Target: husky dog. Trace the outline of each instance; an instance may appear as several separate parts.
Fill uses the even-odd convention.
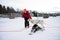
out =
[[[44,29],[44,24],[43,26],[44,22],[43,20],[31,20],[31,21],[34,25],[33,24],[32,29],[30,35],[33,33],[34,33],[39,30],[43,31]]]

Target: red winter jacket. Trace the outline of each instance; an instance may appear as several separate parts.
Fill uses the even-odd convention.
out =
[[[32,19],[29,12],[25,13],[23,13],[22,16],[24,18],[28,18]]]

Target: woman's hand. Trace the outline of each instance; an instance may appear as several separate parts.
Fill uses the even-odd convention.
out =
[[[29,18],[29,21],[31,21],[33,20]]]

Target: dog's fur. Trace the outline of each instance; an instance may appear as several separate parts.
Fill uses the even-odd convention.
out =
[[[44,27],[43,25],[44,23],[43,20],[31,20],[32,23],[34,23],[33,27],[32,28],[31,32],[34,32],[35,33],[36,31],[38,31],[38,30],[43,30]],[[40,27],[39,25],[41,25]],[[42,26],[42,27],[41,26]]]
[[[39,30],[41,30],[43,29],[36,24],[34,24],[31,31],[32,32],[34,33]]]

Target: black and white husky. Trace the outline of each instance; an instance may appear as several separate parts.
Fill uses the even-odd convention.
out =
[[[39,30],[43,31],[44,29],[44,24],[43,26],[44,22],[43,20],[31,20],[31,21],[34,25],[33,24],[30,34],[29,32],[30,36],[33,32],[34,33]]]

